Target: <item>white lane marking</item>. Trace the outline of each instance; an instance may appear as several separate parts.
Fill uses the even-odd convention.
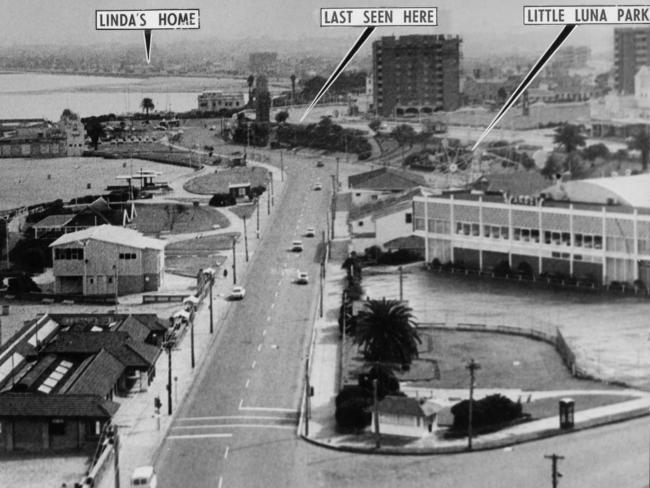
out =
[[[254,369],[256,365],[256,361],[254,360],[251,366],[252,369]]]
[[[285,408],[263,407],[247,407],[241,406],[240,405],[239,410],[261,411],[280,412],[287,412],[296,413],[296,409],[289,408]]]
[[[224,459],[227,459],[228,458],[229,450],[229,446],[226,446],[225,452],[224,455]]]
[[[250,381],[248,378],[245,384],[245,388],[248,388],[249,386]]]
[[[219,476],[221,477],[219,477],[218,488],[222,488],[223,482],[223,477]]]
[[[231,416],[214,416],[194,417],[180,418],[176,420],[182,422],[203,421],[216,420],[239,419],[252,419],[275,420],[294,420],[286,416],[272,416],[250,415],[235,415]],[[297,413],[294,409],[290,412],[297,414]]]
[[[243,399],[244,398],[240,399],[239,407],[240,411],[243,407]]]
[[[257,350],[259,352],[260,352],[262,348],[262,344],[259,344]]]
[[[279,293],[279,290],[276,290],[275,295],[275,297],[278,297]]]
[[[275,303],[272,303],[271,305],[271,309],[273,309],[275,307]]]
[[[220,433],[216,434],[194,434],[176,435],[168,436],[167,439],[186,439],[209,438],[227,438],[232,437],[233,433]]]
[[[269,321],[271,321],[271,317],[269,315],[267,318],[267,321],[271,322]]]
[[[217,428],[246,428],[250,427],[265,428],[294,429],[295,429],[295,425],[281,425],[259,424],[254,424],[213,424],[199,425],[185,426],[173,427],[172,430],[183,429],[194,429]],[[220,435],[220,437],[231,437],[233,434],[228,434],[226,435]],[[198,437],[201,435],[190,435],[193,437]],[[167,438],[172,438],[176,436],[171,436]],[[181,435],[176,437],[182,437]]]

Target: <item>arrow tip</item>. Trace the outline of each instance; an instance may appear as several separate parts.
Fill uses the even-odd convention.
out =
[[[144,38],[145,48],[146,60],[149,65],[151,58],[151,29],[145,29],[144,32]]]

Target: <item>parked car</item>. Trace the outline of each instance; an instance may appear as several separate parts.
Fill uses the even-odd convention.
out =
[[[313,227],[309,227],[306,229],[305,236],[306,237],[315,237],[315,228]]]
[[[301,240],[294,240],[292,242],[290,250],[294,252],[302,252],[303,250],[303,244]]]
[[[324,164],[322,160],[318,160],[316,164],[316,167],[320,167],[319,168],[324,166]]]
[[[322,184],[320,182],[316,182],[313,187],[314,192],[315,191],[319,191],[322,190]]]
[[[135,469],[131,477],[131,488],[157,488],[157,477],[153,467],[151,466],[142,466]]]
[[[244,287],[240,286],[234,286],[231,291],[230,298],[232,300],[242,300],[245,296],[246,292]]]
[[[298,271],[296,282],[298,284],[308,284],[309,280],[307,272]]]

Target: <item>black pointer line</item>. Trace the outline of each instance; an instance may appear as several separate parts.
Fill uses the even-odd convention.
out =
[[[375,26],[370,26],[365,28],[354,44],[321,88],[316,96],[301,117],[300,122],[302,122],[311,110],[330,87],[336,80],[365,42],[375,29]]]
[[[146,60],[148,64],[150,63],[151,55],[151,29],[145,29],[144,32],[144,38],[145,48]]]
[[[483,140],[517,100],[521,94],[525,91],[539,73],[550,60],[553,55],[566,39],[576,26],[576,24],[566,24],[558,36],[536,63],[516,89],[511,95],[502,108],[482,134],[472,148],[473,152]]]

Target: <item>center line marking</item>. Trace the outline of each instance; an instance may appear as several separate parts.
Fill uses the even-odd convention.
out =
[[[224,459],[227,459],[228,458],[229,450],[229,446],[226,446],[225,452],[224,455]]]
[[[269,315],[267,318],[267,321],[271,322],[269,321],[271,321],[271,317]]]
[[[267,332],[267,331],[265,328],[263,331],[263,336],[266,336]]]
[[[254,360],[252,364],[251,368],[254,369],[256,365],[256,361]]]
[[[221,438],[232,437],[232,433],[220,433],[218,434],[196,434],[176,435],[172,435],[167,437],[167,439],[186,439],[209,438]]]
[[[271,308],[272,310],[275,306],[275,303],[272,303]]]
[[[223,482],[223,477],[219,476],[221,477],[219,477],[218,488],[222,488]]]
[[[245,388],[248,388],[249,386],[250,381],[248,378],[245,384]]]
[[[262,344],[259,344],[257,350],[259,352],[260,352],[262,348]]]

